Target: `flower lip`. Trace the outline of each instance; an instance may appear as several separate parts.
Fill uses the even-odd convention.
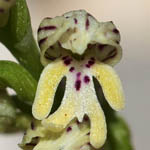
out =
[[[41,23],[38,32],[38,39],[42,53],[41,57],[41,61],[43,65],[46,65],[52,61],[54,61],[45,57],[45,53],[49,53],[49,55],[54,57],[54,52],[55,54],[55,58],[57,58],[64,54],[64,52],[71,53],[73,57],[78,55],[77,59],[78,58],[82,58],[82,56],[89,54],[89,53],[95,56],[100,61],[113,66],[114,65],[119,62],[122,56],[122,50],[120,44],[119,46],[120,39],[120,35],[119,31],[111,21],[107,22],[98,22],[95,18],[85,11],[83,10],[75,10],[77,11],[72,11],[64,14],[64,15],[56,17],[52,19],[44,19]]]

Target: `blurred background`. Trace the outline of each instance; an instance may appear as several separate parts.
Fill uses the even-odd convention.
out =
[[[80,9],[84,9],[90,13],[94,16],[100,21],[113,21],[121,33],[121,44],[123,48],[123,57],[121,62],[115,67],[122,81],[125,93],[126,99],[126,108],[121,113],[127,120],[132,132],[133,142],[136,150],[149,150],[150,132],[150,118],[148,114],[150,114],[150,101],[149,97],[150,93],[150,1],[148,0],[111,0],[72,0],[34,0],[27,0],[28,5],[30,10],[32,20],[33,30],[35,34],[40,23],[43,18],[48,16],[53,17],[60,15],[71,10]],[[5,135],[0,135],[0,145],[6,150],[18,150],[17,144],[21,141],[21,132],[16,135],[11,134]],[[5,48],[4,46],[0,45],[0,59],[7,60],[11,60],[16,61],[11,55]]]

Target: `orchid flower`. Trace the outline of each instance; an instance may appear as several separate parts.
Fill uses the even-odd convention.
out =
[[[64,14],[64,15],[53,18],[46,18],[42,21],[38,30],[38,41],[41,52],[41,62],[45,67],[42,73],[39,81],[35,98],[32,109],[33,116],[38,120],[42,120],[42,125],[49,130],[55,132],[60,132],[67,127],[70,122],[76,118],[79,122],[83,121],[84,116],[88,116],[90,120],[90,144],[95,148],[100,148],[105,143],[107,132],[105,117],[102,109],[97,97],[93,81],[93,76],[97,79],[101,86],[105,97],[108,103],[114,110],[118,111],[124,109],[124,95],[120,79],[112,67],[119,62],[122,56],[122,50],[119,44],[120,40],[120,35],[113,22],[99,22],[90,14],[83,10],[79,10],[77,11],[72,11]],[[55,94],[60,82],[65,76],[66,78],[65,92],[60,106],[54,113],[50,114],[54,101]]]

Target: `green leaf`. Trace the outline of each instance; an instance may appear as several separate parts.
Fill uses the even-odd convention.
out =
[[[32,116],[29,115],[24,113],[18,113],[16,117],[15,123],[15,127],[16,129],[25,130],[29,128],[31,124],[32,119],[33,120]]]
[[[26,2],[25,0],[16,0],[16,4],[12,7],[10,11],[9,18],[8,22],[6,26],[2,28],[0,28],[0,40],[9,50],[16,58],[20,63],[22,65],[31,73],[36,80],[38,80],[43,67],[42,66],[40,62],[39,48],[38,48],[33,36],[30,19],[30,17]]]
[[[133,150],[133,147],[131,143],[131,137],[130,132],[128,126],[124,120],[120,117],[117,116],[117,114],[114,118],[114,120],[109,122],[108,125],[108,139],[110,140],[111,144],[112,150]]]
[[[32,105],[34,98],[36,90],[37,84],[36,80],[31,76],[29,72],[20,65],[16,63],[8,61],[0,61],[0,86],[2,82],[3,87],[4,85],[11,88],[15,90],[17,94],[19,99],[26,103],[30,105]]]
[[[0,27],[2,27],[6,25],[8,21],[9,15],[9,11],[11,7],[15,4],[15,0],[8,0],[10,1],[6,0],[0,0]]]

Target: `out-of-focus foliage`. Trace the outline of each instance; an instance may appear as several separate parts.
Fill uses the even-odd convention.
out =
[[[0,132],[10,132],[18,130],[24,130],[28,128],[30,124],[31,120],[31,117],[27,114],[21,112],[21,110],[17,109],[15,104],[5,90],[0,90]]]
[[[32,74],[34,78],[38,80],[39,77],[42,70],[42,66],[40,62],[40,59],[39,50],[37,46],[33,36],[30,18],[29,12],[25,0],[16,0],[16,2],[14,6],[10,9],[9,18],[7,24],[3,27],[0,28],[0,43],[1,41],[16,58],[20,63],[22,65]],[[1,19],[0,21],[1,23]]]
[[[19,99],[30,105],[32,104],[34,97],[37,85],[37,83],[35,79],[31,76],[29,72],[20,65],[13,62],[7,61],[0,61],[0,87],[2,88],[6,87],[10,87],[14,89],[15,90],[17,94]]]

